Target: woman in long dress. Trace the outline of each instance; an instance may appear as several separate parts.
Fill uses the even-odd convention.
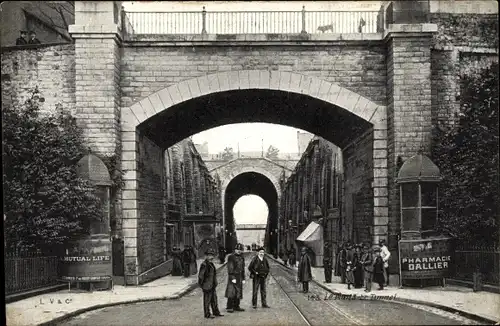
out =
[[[171,275],[174,276],[182,276],[183,273],[182,268],[181,255],[181,251],[175,245],[172,250],[173,261],[172,264],[172,270]]]
[[[351,245],[349,244],[347,248],[346,267],[346,282],[348,285],[348,289],[351,289],[351,285],[353,285],[353,287],[355,283],[354,274],[355,267],[354,263],[354,252]]]
[[[298,268],[298,281],[302,283],[304,293],[308,293],[309,289],[309,283],[312,279],[311,264],[311,260],[307,252],[307,248],[303,247],[301,250],[301,256]]]
[[[192,275],[197,274],[198,270],[197,265],[197,257],[192,246],[189,246],[190,255],[190,274]]]
[[[355,246],[355,250],[353,262],[353,266],[355,267],[354,272],[354,287],[357,288],[362,288],[363,286],[363,267],[361,263],[361,246],[362,245],[358,244]]]

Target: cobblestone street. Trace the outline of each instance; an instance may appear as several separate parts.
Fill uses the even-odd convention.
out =
[[[258,309],[254,310],[251,306],[251,279],[246,282],[241,306],[246,310],[242,312],[226,313],[225,308],[226,299],[224,297],[225,285],[227,280],[226,267],[219,275],[218,297],[219,307],[224,316],[208,320],[203,317],[202,306],[202,294],[199,288],[179,300],[161,301],[119,306],[97,310],[81,315],[59,325],[90,325],[94,326],[105,325],[324,325],[335,324],[348,325],[388,324],[397,325],[426,324],[433,325],[437,324],[448,325],[470,324],[472,321],[437,311],[430,311],[417,306],[385,301],[373,300],[335,300],[334,296],[330,298],[327,292],[311,282],[309,295],[302,293],[294,272],[285,269],[275,262],[271,261],[272,277],[268,279],[268,303],[272,309],[264,309],[260,307],[260,297]],[[311,298],[316,295],[320,300]],[[247,263],[251,260],[247,257]]]

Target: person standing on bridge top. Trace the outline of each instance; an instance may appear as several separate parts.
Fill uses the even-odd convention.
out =
[[[16,39],[16,45],[27,45],[28,43],[26,39],[27,35],[27,32],[25,30],[21,30],[20,33],[20,37]]]
[[[306,247],[302,247],[301,252],[301,256],[298,268],[298,282],[302,282],[303,290],[304,293],[308,293],[309,289],[309,283],[312,279],[311,265],[311,261],[309,256],[307,252],[307,248]]]
[[[227,299],[227,304],[226,308],[228,313],[233,313],[233,311],[245,311],[240,306],[240,302],[243,297],[243,286],[245,283],[245,262],[241,252],[243,248],[242,244],[237,244],[235,247],[234,253],[229,255],[227,259],[228,282],[226,287],[225,296]]]
[[[267,305],[266,296],[266,280],[270,270],[270,266],[268,261],[265,255],[265,251],[263,247],[258,249],[258,253],[252,260],[249,265],[248,269],[250,273],[250,278],[253,278],[252,305],[255,310],[257,307],[257,295],[260,286],[262,308],[271,308]]]

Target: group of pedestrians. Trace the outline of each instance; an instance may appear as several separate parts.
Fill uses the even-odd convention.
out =
[[[41,44],[41,42],[37,39],[36,34],[36,32],[32,31],[29,32],[29,38],[27,38],[28,33],[24,30],[21,30],[20,33],[20,38],[19,36],[16,40],[16,45],[20,45],[37,44]]]
[[[180,276],[184,275],[184,277],[188,277],[194,275],[198,272],[197,261],[197,257],[195,252],[192,246],[185,245],[183,250],[177,247],[173,247],[172,252],[173,259],[173,263],[171,275],[174,276]]]
[[[246,310],[241,307],[241,301],[243,298],[243,286],[246,282],[245,277],[245,261],[242,253],[243,249],[243,245],[237,244],[233,253],[227,257],[227,262],[228,278],[225,293],[225,297],[227,298],[226,311],[230,313],[238,312]],[[205,318],[212,318],[224,316],[219,310],[216,292],[217,284],[217,275],[215,265],[212,263],[215,256],[213,249],[208,249],[205,254],[205,259],[201,265],[198,277],[198,283],[203,291],[203,306]],[[258,253],[252,260],[247,268],[253,281],[252,287],[253,291],[252,296],[252,305],[255,310],[257,307],[257,295],[260,289],[262,308],[270,308],[267,304],[267,300],[266,281],[270,271],[270,266],[265,254],[264,248],[259,248]]]
[[[379,245],[372,248],[367,244],[358,244],[354,245],[349,241],[341,245],[337,253],[337,258],[335,271],[335,275],[341,277],[341,282],[348,285],[348,289],[354,288],[361,288],[364,286],[366,292],[370,292],[371,288],[372,282],[376,282],[379,286],[378,290],[383,290],[385,286],[389,285],[388,261],[390,257],[390,253],[386,245],[384,240],[380,240]],[[325,277],[325,283],[332,280]],[[325,267],[325,276],[327,272]]]
[[[293,267],[296,266],[296,258],[295,249],[293,246],[286,250],[280,252],[280,257],[283,261],[285,266],[287,266],[289,265]]]

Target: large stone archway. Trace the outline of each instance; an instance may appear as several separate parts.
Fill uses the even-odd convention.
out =
[[[386,122],[386,107],[377,104],[362,96],[336,84],[325,81],[319,78],[291,72],[260,70],[244,70],[240,71],[222,72],[191,79],[165,88],[146,97],[129,107],[121,108],[121,120],[122,132],[133,132],[137,126],[153,116],[175,105],[204,95],[233,90],[256,89],[274,90],[307,95],[340,107],[375,125],[376,129],[384,129],[384,122]]]
[[[151,127],[148,123],[161,114],[168,113],[170,108],[176,107],[177,111],[181,105],[202,98],[237,91],[251,92],[257,90],[281,92],[285,94],[296,94],[316,100],[325,106],[332,105],[332,116],[340,110],[371,126],[372,140],[370,140],[370,149],[373,162],[373,181],[371,187],[373,191],[372,214],[375,232],[373,240],[377,241],[379,237],[386,237],[388,220],[387,163],[387,120],[386,107],[377,104],[360,95],[340,86],[317,78],[290,72],[275,71],[245,70],[247,71],[226,72],[195,78],[165,88],[146,97],[129,107],[121,107],[121,121],[122,167],[125,177],[125,184],[122,194],[123,220],[123,233],[125,245],[125,259],[126,269],[131,276],[139,274],[139,266],[136,249],[139,247],[138,220],[142,219],[139,207],[140,181],[139,164],[141,159],[138,148],[142,138],[151,146],[155,146],[141,133]],[[277,194],[282,193],[277,185]],[[243,117],[240,122],[246,122]],[[273,184],[279,184],[276,179]],[[309,106],[302,110],[309,110]],[[300,111],[296,115],[303,115]]]

